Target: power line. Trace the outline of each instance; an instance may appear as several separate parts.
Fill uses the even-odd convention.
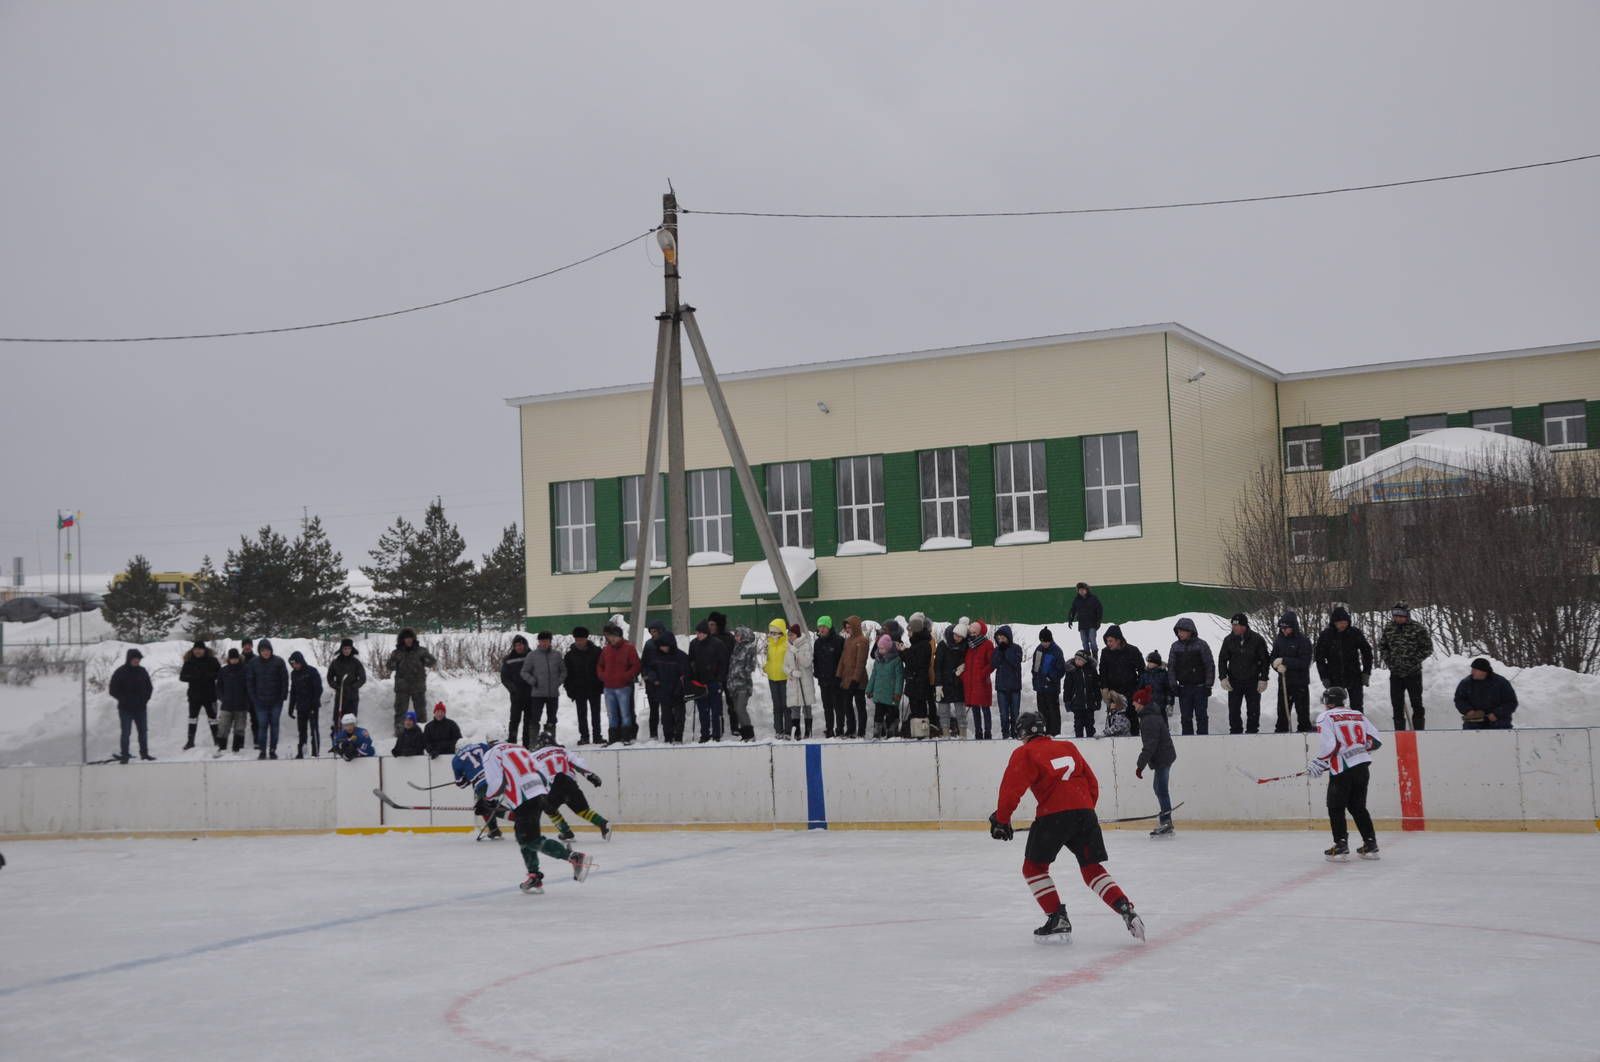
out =
[[[861,220],[904,220],[1058,216],[1122,213],[1179,209],[1310,198],[1434,183],[1557,166],[1600,158],[1600,152],[1557,159],[1472,171],[1376,183],[1298,192],[1147,204],[1056,209],[902,213],[840,213],[738,210],[705,210],[680,207],[681,214],[784,219]]]
[[[374,321],[441,307],[510,289],[558,274],[617,251],[654,233],[654,227],[594,253],[540,273],[485,289],[395,310],[317,323],[256,329],[194,334],[124,337],[0,337],[0,342],[19,343],[121,343],[177,341],[227,338],[296,332]]]

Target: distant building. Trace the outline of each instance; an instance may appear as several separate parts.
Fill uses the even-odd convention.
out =
[[[1094,584],[1118,618],[1152,617],[1217,605],[1225,568],[1223,544],[1246,484],[1266,464],[1292,475],[1325,474],[1422,432],[1458,425],[1508,433],[1560,450],[1600,451],[1600,342],[1284,374],[1175,323],[835,361],[725,375],[724,387],[781,545],[811,552],[817,569],[800,592],[807,614],[883,616],[920,609],[939,619],[967,615],[1043,622],[1064,619],[1078,580]],[[561,628],[628,609],[651,387],[647,383],[508,399],[520,415],[530,626]],[[763,626],[776,607],[740,599],[741,586],[762,553],[702,386],[684,382],[691,554],[691,608],[697,616],[715,608]],[[665,522],[658,508],[651,611],[667,603]]]

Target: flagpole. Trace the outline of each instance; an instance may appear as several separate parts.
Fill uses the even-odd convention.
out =
[[[55,552],[54,562],[56,569],[56,595],[61,594],[61,567],[62,559],[61,538],[62,526],[61,511],[58,506],[56,511],[57,517],[57,542]],[[55,623],[56,639],[58,645],[61,641],[61,617],[57,614]]]
[[[83,588],[82,575],[83,559],[81,535],[83,522],[81,512],[76,512],[75,525],[77,532],[77,591],[79,595],[79,606],[80,610],[77,614],[79,630],[79,645],[85,642],[83,612],[81,607]]]

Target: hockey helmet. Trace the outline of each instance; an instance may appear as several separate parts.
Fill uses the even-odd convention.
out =
[[[1331,686],[1325,689],[1322,700],[1323,704],[1330,707],[1339,708],[1346,707],[1348,700],[1348,694],[1345,688],[1338,686]]]
[[[1025,712],[1018,717],[1015,724],[1015,730],[1019,738],[1025,742],[1034,737],[1047,735],[1047,728],[1042,718],[1037,712]]]
[[[492,728],[485,733],[484,742],[485,746],[491,746],[504,742],[504,733],[497,728]]]
[[[552,746],[557,743],[555,735],[550,730],[543,730],[538,735],[536,741],[536,747],[541,748]]]

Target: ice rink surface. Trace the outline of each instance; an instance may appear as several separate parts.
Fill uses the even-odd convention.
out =
[[[1385,835],[1382,862],[1329,865],[1325,833],[1187,831],[1169,842],[1108,830],[1109,869],[1135,902],[1150,930],[1142,947],[1084,886],[1069,858],[1055,873],[1076,928],[1071,945],[1038,946],[1029,932],[1043,919],[1019,875],[1023,839],[1001,845],[982,832],[624,832],[605,845],[584,825],[578,837],[600,864],[585,884],[548,860],[545,895],[520,894],[521,864],[512,841],[474,843],[467,834],[10,842],[0,882],[0,1057],[22,1059],[452,1059],[1109,1059],[1285,1059],[1330,1056],[1405,1059],[1593,1059],[1600,1055],[1600,836],[1418,833]]]

